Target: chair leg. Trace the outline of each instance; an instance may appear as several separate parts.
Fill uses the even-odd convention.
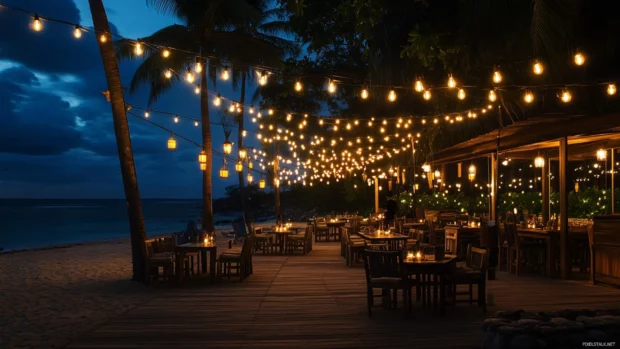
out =
[[[472,304],[473,304],[473,284],[470,283],[468,286],[469,286],[469,303]]]
[[[367,290],[367,304],[368,316],[371,317],[371,308],[373,304],[373,293],[372,288],[368,287]]]

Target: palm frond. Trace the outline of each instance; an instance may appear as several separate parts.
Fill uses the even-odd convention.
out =
[[[175,55],[165,59],[158,53],[154,53],[147,57],[141,65],[137,69],[130,84],[130,93],[133,93],[143,86],[148,84],[151,88],[148,104],[150,105],[158,100],[161,95],[166,92],[181,79],[188,67],[186,57],[179,55]],[[166,79],[163,74],[166,69],[171,69],[174,73],[172,78]]]

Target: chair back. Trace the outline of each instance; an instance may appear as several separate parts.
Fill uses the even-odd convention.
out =
[[[245,257],[249,255],[252,252],[254,244],[255,235],[251,234],[245,238],[242,246],[241,255]]]
[[[516,224],[514,223],[506,223],[504,227],[505,232],[506,236],[506,240],[509,248],[515,245],[517,238],[517,233]]]
[[[401,251],[387,251],[365,250],[364,255],[364,264],[367,282],[369,282],[374,278],[388,277],[395,278],[402,278],[404,274],[403,260]]]
[[[147,240],[145,240],[146,254],[146,258],[149,258],[153,256],[154,250],[154,246],[155,240],[151,239]]]
[[[305,232],[306,242],[307,244],[311,244],[312,240],[313,230],[311,225],[309,223],[306,227]]]
[[[475,270],[486,271],[488,267],[488,258],[489,254],[487,249],[481,248],[471,247],[471,246],[467,249],[471,251],[471,267]]]
[[[405,233],[404,232],[403,229],[404,219],[400,218],[402,219],[396,219],[395,222],[396,233],[401,234]]]
[[[157,238],[158,251],[156,251],[160,253],[165,252],[174,252],[175,248],[175,242],[172,237],[166,237],[158,239]]]

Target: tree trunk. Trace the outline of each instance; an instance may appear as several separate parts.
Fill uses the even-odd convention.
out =
[[[243,147],[244,114],[245,110],[244,104],[245,102],[246,84],[246,72],[243,72],[241,83],[240,103],[241,107],[241,112],[238,121],[238,149],[244,148]],[[247,216],[246,207],[246,196],[244,182],[244,170],[238,173],[239,186],[241,199],[241,206],[244,222],[246,226],[247,232],[249,234],[254,233],[251,231],[251,226]],[[250,157],[249,153],[247,153],[246,157]],[[247,172],[251,171],[249,168]]]
[[[201,97],[200,104],[201,108],[202,136],[203,149],[207,156],[206,170],[203,173],[203,189],[202,193],[203,197],[203,203],[202,214],[201,216],[203,229],[207,231],[207,233],[213,233],[214,229],[212,199],[212,176],[213,164],[211,130],[209,107],[209,102],[207,76],[207,68],[205,67],[201,73]]]
[[[99,43],[100,51],[108,86],[118,152],[129,218],[133,269],[133,281],[148,282],[145,268],[146,248],[145,244],[146,232],[142,210],[137,176],[134,162],[129,128],[118,63],[113,42],[110,36],[105,43]],[[89,0],[89,3],[95,30],[99,33],[105,33],[109,35],[110,31],[106,12],[102,0]]]
[[[274,185],[275,203],[276,223],[282,223],[283,220],[281,212],[280,199],[279,171],[279,147],[280,149],[279,141],[275,140],[275,147],[274,170]]]

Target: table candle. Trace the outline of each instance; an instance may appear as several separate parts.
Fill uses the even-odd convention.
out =
[[[422,257],[420,252],[418,251],[416,254],[416,258],[419,260],[421,260]]]
[[[414,254],[413,252],[408,252],[407,256],[407,260],[409,261],[413,260]]]

